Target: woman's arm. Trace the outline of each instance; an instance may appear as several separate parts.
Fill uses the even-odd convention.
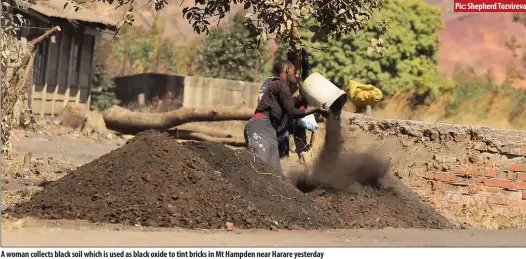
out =
[[[295,107],[294,102],[294,100],[290,92],[290,90],[286,83],[280,82],[276,89],[278,93],[280,104],[289,117],[294,119],[299,118],[301,118],[319,111],[321,110],[318,108],[309,108],[305,110],[301,110]]]

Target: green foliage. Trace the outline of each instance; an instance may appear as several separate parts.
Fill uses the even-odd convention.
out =
[[[373,15],[373,19],[367,23],[364,29],[356,34],[343,38],[339,41],[332,40],[327,44],[315,43],[310,50],[312,54],[311,63],[313,70],[321,73],[337,83],[345,84],[350,80],[356,80],[379,87],[388,96],[400,91],[408,90],[425,99],[435,96],[442,91],[453,88],[453,84],[440,76],[436,54],[439,46],[439,41],[436,31],[443,26],[439,7],[430,6],[423,0],[386,0],[381,2],[381,10]],[[386,50],[380,54],[367,51],[371,44],[371,39],[379,38],[381,43],[386,42]],[[384,21],[390,26],[387,31],[383,25],[375,21]],[[312,37],[312,33],[305,31],[304,36]]]
[[[233,80],[254,81],[257,75],[262,75],[265,70],[265,65],[270,59],[268,51],[266,47],[262,47],[257,50],[251,49],[246,49],[244,46],[247,40],[248,31],[241,23],[232,23],[228,29],[220,28],[214,29],[205,39],[200,47],[196,58],[197,70],[198,75],[209,77],[229,79]],[[259,71],[256,71],[256,63],[259,59]]]
[[[514,83],[515,83],[517,79],[524,79],[519,72],[512,68],[512,69],[508,70],[506,76],[506,80],[501,86],[499,90],[504,94],[501,94],[513,102],[512,103],[508,116],[508,121],[515,122],[517,118],[521,116],[525,112],[524,107],[526,107],[526,91],[522,89],[518,89],[514,87]]]
[[[309,29],[313,34],[313,39],[322,42],[328,39],[338,39],[342,36],[361,29],[371,17],[373,12],[380,4],[380,0],[363,0],[359,1],[339,0],[301,0],[288,2],[260,0],[223,0],[213,1],[197,0],[195,6],[183,8],[183,13],[185,17],[192,25],[195,32],[200,33],[204,32],[208,34],[211,20],[224,18],[226,13],[230,12],[230,5],[240,3],[244,3],[245,18],[242,22],[248,30],[247,39],[244,43],[247,48],[259,47],[261,42],[266,42],[271,34],[284,43],[288,43],[292,40],[296,43],[301,43],[297,37],[292,37],[295,27],[303,27],[298,21],[308,18],[315,23]]]
[[[129,70],[124,72],[125,74],[132,73],[152,72],[156,71],[157,59],[157,52],[160,48],[160,62],[165,64],[167,72],[175,73],[177,71],[176,58],[176,54],[170,43],[161,41],[159,38],[157,29],[154,22],[154,26],[152,33],[144,34],[131,27],[124,27],[120,32],[119,37],[120,37],[113,47],[116,53],[115,52],[118,63],[129,62],[130,66]]]
[[[114,83],[109,73],[107,63],[107,56],[105,50],[109,44],[103,40],[97,39],[93,63],[92,77],[91,104],[91,108],[95,110],[103,111],[115,104],[119,104],[120,102],[116,97],[115,92],[115,88]]]
[[[475,73],[474,69],[457,66],[453,75],[453,80],[455,81],[456,85],[454,92],[449,104],[446,109],[448,115],[454,113],[459,107],[459,106],[467,101],[474,103],[478,103],[488,94],[499,90],[499,85],[495,81],[490,71],[484,76],[480,76]],[[483,113],[487,111],[470,111],[473,113]],[[485,107],[490,107],[490,105],[485,105]]]
[[[526,93],[524,90],[520,89],[509,89],[507,93],[506,93],[509,98],[511,98],[515,101],[512,106],[509,114],[508,119],[513,122],[514,121],[524,112],[524,107],[526,107]]]
[[[298,21],[307,17],[315,21],[315,26],[310,27],[316,39],[323,41],[330,38],[338,39],[342,36],[361,29],[371,17],[373,11],[378,8],[381,0],[333,0],[329,1],[323,0],[276,1],[258,0],[218,0],[212,1],[196,0],[192,6],[183,8],[183,16],[192,26],[194,32],[209,34],[211,25],[225,18],[230,12],[233,6],[243,4],[246,19],[242,22],[248,30],[246,48],[258,48],[261,42],[268,41],[270,34],[287,43],[291,40],[299,44],[298,37],[291,37],[296,26],[301,27]],[[118,0],[114,1],[96,0],[88,0],[87,2],[79,3],[71,1],[74,6],[89,4],[89,2],[102,2],[111,4],[118,8],[123,6],[127,7],[126,13],[117,26],[134,23],[134,6],[135,0]],[[170,3],[166,0],[155,0],[146,4],[152,4],[156,11],[164,9]]]
[[[160,46],[160,54],[161,60],[163,60],[166,65],[166,72],[171,74],[175,74],[178,72],[177,59],[177,55],[172,46],[168,43],[163,42]]]

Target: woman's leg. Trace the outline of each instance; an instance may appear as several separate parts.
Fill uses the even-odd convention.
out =
[[[244,132],[247,149],[257,155],[264,163],[277,170],[281,171],[281,164],[279,155],[278,142],[277,138],[276,133],[269,120],[265,119],[252,119],[246,124]]]
[[[284,157],[288,157],[289,155],[290,148],[289,145],[289,135],[288,131],[286,131],[278,137],[278,145],[279,155],[280,159]]]

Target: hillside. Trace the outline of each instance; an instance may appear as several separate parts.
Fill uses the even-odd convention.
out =
[[[524,39],[526,35],[526,29],[520,24],[512,22],[512,13],[453,13],[453,3],[449,0],[426,0],[430,4],[439,6],[443,12],[442,16],[446,27],[438,33],[441,41],[439,56],[440,66],[442,71],[449,74],[459,63],[472,66],[479,72],[484,73],[490,69],[499,83],[505,79],[506,71],[509,66],[520,66],[520,57],[514,57],[509,49],[505,46],[505,42],[511,38]],[[182,9],[187,6],[192,5],[193,2],[182,2],[171,3],[167,8],[161,11],[160,16],[163,27],[162,37],[172,40],[177,46],[186,45],[205,36],[195,34],[187,20],[182,15]],[[144,6],[137,13],[134,25],[149,29],[153,20],[153,12]],[[97,6],[98,11],[102,13],[108,12],[109,6]],[[143,0],[136,0],[136,6],[143,6]],[[113,11],[110,15],[119,17],[121,13]],[[220,24],[225,25],[228,21],[228,17]],[[518,86],[526,85],[526,83],[519,83]],[[233,14],[237,10],[231,10]]]
[[[514,37],[520,40],[525,38],[526,34],[526,30],[522,24],[512,22],[512,13],[453,13],[453,3],[448,0],[428,0],[428,3],[440,6],[443,12],[443,19],[445,23],[445,28],[438,33],[441,41],[439,59],[441,70],[446,73],[450,74],[457,64],[465,64],[473,67],[478,71],[484,73],[490,69],[496,79],[500,84],[505,80],[507,67],[511,67],[523,69],[521,65],[521,56],[514,57],[512,52],[506,46],[506,41]],[[518,82],[516,87],[524,87],[526,82]]]

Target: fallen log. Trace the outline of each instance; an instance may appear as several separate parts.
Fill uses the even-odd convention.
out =
[[[171,135],[178,139],[189,140],[193,140],[204,141],[223,144],[239,147],[245,146],[245,140],[241,138],[231,138],[213,137],[209,135],[202,133],[183,130],[175,130],[171,131],[168,131],[170,135]]]
[[[219,108],[215,109],[197,108],[183,108],[173,111],[162,113],[152,113],[134,112],[124,108],[114,105],[104,112],[103,117],[107,128],[125,134],[135,134],[142,131],[149,130],[165,130],[190,122],[213,121],[242,120],[248,120],[253,116],[254,110],[249,108]]]
[[[173,129],[173,131],[187,131],[205,134],[211,136],[209,137],[222,138],[234,138],[234,134],[232,134],[232,131],[225,130],[215,127],[196,125],[186,124],[182,124],[184,125],[180,125]],[[172,132],[172,129],[168,130]]]

